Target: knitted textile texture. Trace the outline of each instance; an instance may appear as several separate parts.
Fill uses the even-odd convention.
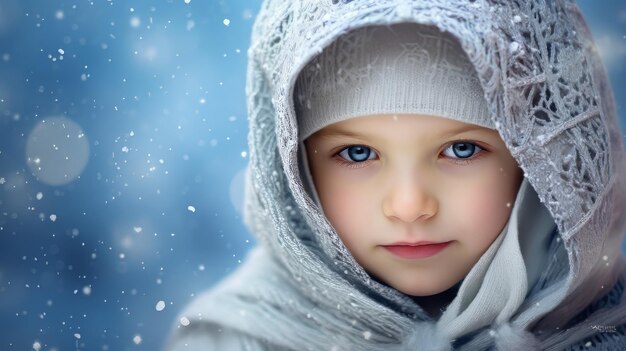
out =
[[[330,124],[357,116],[391,113],[409,113],[441,116],[494,129],[482,88],[473,66],[455,38],[432,27],[424,27],[417,32],[414,23],[392,26],[374,26],[352,31],[336,40],[302,70],[294,88],[294,96],[300,141]]]

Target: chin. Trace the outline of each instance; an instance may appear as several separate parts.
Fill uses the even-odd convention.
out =
[[[449,286],[445,284],[443,285],[426,285],[422,284],[420,285],[414,285],[396,286],[395,288],[405,294],[415,297],[420,297],[436,295],[445,291],[449,289],[452,285]]]

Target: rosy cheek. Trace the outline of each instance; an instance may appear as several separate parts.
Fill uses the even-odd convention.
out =
[[[491,198],[489,202],[484,204],[485,209],[483,213],[481,226],[485,233],[485,236],[489,237],[493,237],[497,236],[500,232],[503,226],[506,222],[507,212],[507,208],[505,203],[496,197],[497,198]],[[488,202],[487,198],[485,201]]]
[[[473,243],[476,247],[481,247],[488,246],[500,233],[508,218],[508,214],[510,210],[506,205],[505,196],[501,193],[493,190],[492,183],[483,183],[485,184],[468,187],[472,190],[458,195],[459,200],[456,205],[456,214],[458,222],[457,228],[464,231],[467,236],[474,238]]]
[[[323,203],[325,212],[331,223],[335,228],[338,231],[345,233],[347,229],[352,227],[354,221],[355,213],[358,213],[358,200],[355,196],[354,192],[347,186],[336,185],[329,188],[324,197]]]
[[[508,221],[508,220],[513,204],[502,193],[498,194],[497,193],[493,196],[489,197],[485,206],[487,209],[482,219],[484,222],[482,226],[486,232],[485,235],[494,239],[502,230]]]

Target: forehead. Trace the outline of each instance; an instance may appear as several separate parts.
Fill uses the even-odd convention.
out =
[[[419,140],[447,138],[466,133],[478,134],[500,138],[497,131],[477,125],[465,123],[444,117],[428,115],[406,114],[397,114],[393,115],[378,115],[355,117],[329,125],[314,134],[324,139],[337,138],[364,138],[368,139],[385,138]]]

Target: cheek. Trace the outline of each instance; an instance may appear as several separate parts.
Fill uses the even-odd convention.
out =
[[[493,239],[499,234],[508,221],[513,204],[514,199],[509,199],[507,195],[502,193],[492,192],[492,194],[483,198],[477,209],[481,213],[477,213],[478,223],[481,229],[485,231],[485,235]]]
[[[320,184],[321,188],[319,192],[320,199],[324,212],[328,219],[339,234],[343,237],[352,231],[348,230],[353,228],[363,221],[363,217],[358,215],[363,210],[359,207],[364,205],[363,192],[359,191],[353,185],[341,183],[335,179],[324,184]]]
[[[467,234],[477,239],[475,243],[481,246],[490,244],[500,233],[508,221],[515,199],[515,194],[511,195],[511,185],[507,182],[502,182],[502,178],[492,177],[486,177],[470,186],[465,187],[464,190],[460,190],[456,197],[458,200],[454,208],[458,219],[459,228],[465,228],[471,232]]]

